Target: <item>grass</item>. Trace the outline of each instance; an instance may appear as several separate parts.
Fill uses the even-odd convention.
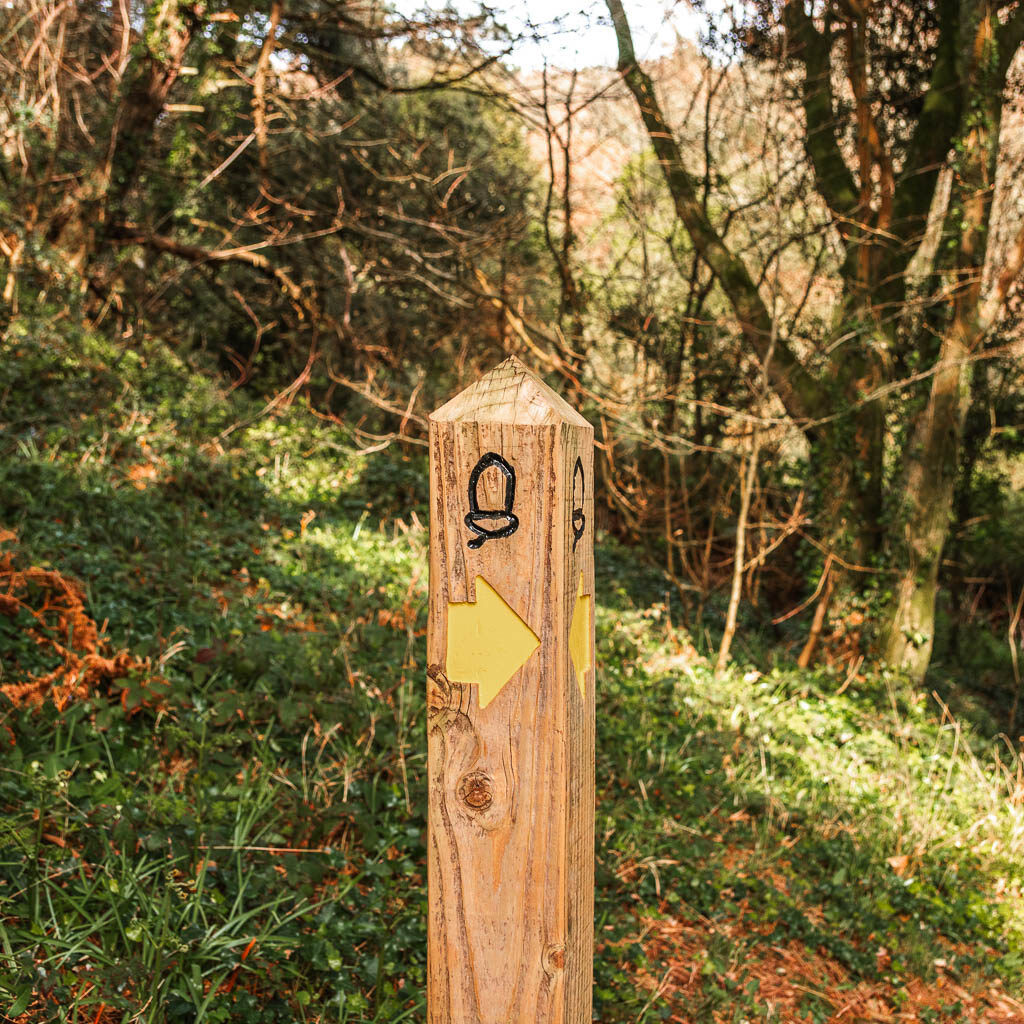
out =
[[[140,667],[64,707],[0,708],[0,1011],[21,1021],[263,1021],[422,1022],[425,957],[425,463],[416,453],[359,454],[352,439],[299,406],[268,417],[244,395],[228,395],[158,345],[134,354],[39,321],[11,329],[0,374],[0,525],[17,533],[6,545],[18,566],[48,566],[83,583],[87,608],[114,649],[128,649]],[[911,693],[899,679],[872,671],[852,680],[777,665],[737,666],[718,679],[683,629],[668,624],[659,575],[638,565],[633,553],[605,539],[598,554],[598,751],[596,1019],[603,1021],[831,1019],[839,1012],[836,993],[870,993],[920,1020],[976,1019],[961,993],[1021,995],[1024,792],[1018,752],[971,733],[929,695]],[[0,614],[0,687],[54,667],[53,651],[28,639],[25,620]],[[780,1016],[768,983],[799,961],[833,973],[804,979],[788,1017]],[[942,996],[918,1006],[915,985]]]

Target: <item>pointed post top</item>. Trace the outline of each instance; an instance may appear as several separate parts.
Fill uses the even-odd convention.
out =
[[[589,426],[586,420],[518,359],[512,355],[433,413],[429,418],[435,422],[483,422],[530,426],[551,426],[563,423],[579,426]]]

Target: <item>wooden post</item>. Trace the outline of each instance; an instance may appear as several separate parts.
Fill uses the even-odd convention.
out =
[[[430,416],[430,606],[428,636],[429,855],[428,1024],[590,1024],[592,1003],[594,810],[593,431],[588,423],[518,361],[510,358]]]

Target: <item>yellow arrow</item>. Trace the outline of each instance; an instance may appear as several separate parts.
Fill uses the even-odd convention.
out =
[[[575,669],[581,697],[585,697],[585,683],[586,673],[592,666],[590,638],[591,630],[591,596],[583,594],[583,575],[581,571],[578,590],[569,632],[569,651]]]
[[[479,705],[482,709],[489,704],[518,669],[540,644],[540,640],[529,626],[480,575],[475,579],[476,601],[471,603],[448,603],[446,674],[453,681],[479,685]]]

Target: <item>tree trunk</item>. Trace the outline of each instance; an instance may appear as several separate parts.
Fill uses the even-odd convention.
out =
[[[889,662],[905,670],[916,683],[923,680],[933,650],[941,557],[950,529],[964,426],[971,396],[970,363],[999,312],[999,302],[982,300],[982,281],[987,252],[1006,70],[1021,40],[1008,41],[992,0],[981,0],[973,9],[974,18],[962,39],[961,78],[965,84],[968,115],[960,141],[949,210],[946,217],[946,235],[957,240],[952,257],[940,270],[948,274],[953,297],[927,404],[916,425],[904,455],[906,487],[904,529],[904,560],[889,622],[883,636],[883,653]],[[996,287],[992,300],[1005,298]]]
[[[907,453],[905,543],[905,564],[896,591],[892,615],[884,641],[885,660],[905,670],[916,682],[924,678],[933,648],[941,556],[949,533],[963,428],[970,397],[968,360],[969,350],[958,333],[945,339],[926,408],[918,424]]]
[[[121,72],[122,76],[110,137],[91,175],[74,190],[51,229],[51,239],[73,268],[85,277],[90,260],[112,216],[118,213],[139,176],[142,160],[153,144],[153,132],[171,91],[180,76],[185,56],[199,22],[203,2],[188,3],[177,0],[153,0],[148,6],[142,32]]]

